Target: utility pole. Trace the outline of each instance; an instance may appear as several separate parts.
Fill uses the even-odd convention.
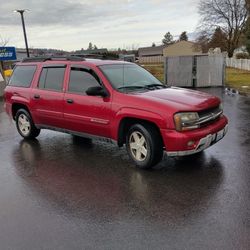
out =
[[[28,46],[26,31],[25,27],[24,16],[24,12],[28,10],[23,9],[21,10],[17,10],[13,11],[16,12],[20,13],[21,17],[22,24],[24,37],[26,50],[27,56],[28,57],[30,57]]]

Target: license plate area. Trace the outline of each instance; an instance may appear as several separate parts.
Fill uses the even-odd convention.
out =
[[[223,129],[216,133],[216,142],[222,139],[226,133],[226,128]]]

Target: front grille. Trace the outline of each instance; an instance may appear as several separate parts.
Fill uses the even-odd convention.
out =
[[[200,118],[202,118],[202,117],[210,115],[212,113],[217,113],[221,111],[219,104],[218,106],[208,109],[204,110],[198,112]]]
[[[206,126],[218,120],[220,116],[223,112],[220,106],[216,106],[216,107],[205,110],[198,112],[199,116],[199,119],[198,124],[202,127]]]

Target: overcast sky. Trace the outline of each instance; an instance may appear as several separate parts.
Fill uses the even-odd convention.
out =
[[[183,30],[193,34],[198,23],[199,17],[197,13],[197,5],[200,0],[87,0],[0,0],[0,36],[4,39],[9,39],[8,46],[24,47],[24,40],[22,31],[20,14],[12,12],[16,9],[29,9],[30,11],[25,14],[25,20],[28,39],[29,47],[44,48],[54,48],[68,50],[86,49],[89,42],[96,44],[98,48],[104,47],[109,48],[128,48],[142,46],[149,46],[154,42],[158,45],[167,31],[170,31],[172,35],[178,36]]]

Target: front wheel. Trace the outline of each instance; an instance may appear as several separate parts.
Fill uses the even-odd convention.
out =
[[[152,167],[162,160],[163,153],[163,149],[161,137],[159,133],[155,127],[149,124],[135,124],[130,128],[126,137],[126,146],[128,153],[130,157],[135,163],[139,168],[148,169]]]
[[[40,129],[38,129],[36,128],[30,115],[29,112],[24,109],[21,109],[17,111],[15,121],[16,119],[16,126],[19,133],[23,138],[27,139],[31,139],[37,137],[40,133]]]

